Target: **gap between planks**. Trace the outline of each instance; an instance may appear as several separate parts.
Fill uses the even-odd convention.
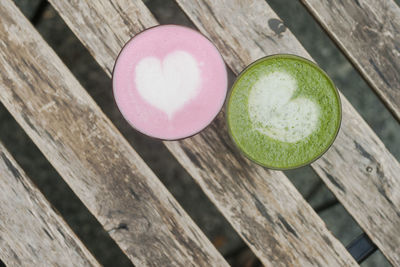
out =
[[[300,0],[320,23],[326,31],[350,60],[383,101],[398,121],[400,121],[400,7],[392,0],[375,1],[371,0],[343,1],[311,0]]]
[[[67,266],[100,266],[100,265],[60,216],[53,209],[50,204],[41,193],[33,184],[0,141],[0,253],[0,257],[8,266],[54,266],[58,265]]]

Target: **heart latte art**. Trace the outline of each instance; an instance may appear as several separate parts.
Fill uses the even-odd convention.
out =
[[[142,98],[150,104],[160,110],[166,113],[171,120],[173,114],[183,107],[186,103],[197,95],[200,84],[200,71],[196,60],[187,52],[178,50],[170,53],[162,61],[155,57],[147,57],[142,59],[137,65],[135,69],[135,81],[137,89]]]
[[[160,25],[148,29],[136,35],[124,46],[117,59],[113,71],[113,93],[116,103],[124,118],[137,130],[145,135],[163,140],[178,140],[197,134],[211,123],[223,106],[227,91],[227,72],[224,61],[216,47],[202,34],[190,28],[177,25]]]
[[[251,120],[256,130],[274,139],[285,142],[294,143],[305,138],[317,129],[320,111],[317,103],[305,97],[293,97],[297,89],[297,82],[292,76],[285,72],[277,71],[260,77],[251,89],[248,101],[248,109]]]
[[[247,157],[259,164],[268,168],[283,170],[297,168],[309,164],[321,156],[331,145],[336,137],[340,126],[341,114],[340,99],[336,88],[329,78],[315,63],[294,55],[281,54],[264,57],[251,64],[239,75],[234,84],[227,103],[227,119],[229,132],[235,144]]]

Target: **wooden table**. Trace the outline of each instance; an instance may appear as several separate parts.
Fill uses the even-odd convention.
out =
[[[138,266],[228,266],[227,262],[205,236],[115,127],[35,29],[10,0],[2,0],[0,4],[0,100],[72,189],[134,264]],[[319,217],[282,172],[268,170],[252,163],[237,153],[228,137],[223,111],[211,126],[191,139],[164,143],[265,266],[353,266],[358,264],[340,242],[333,236]],[[342,94],[343,120],[339,136],[329,151],[311,166],[391,263],[400,267],[400,164]],[[47,266],[51,265],[82,266],[99,264],[37,189],[4,147],[0,145],[0,257],[7,265]],[[351,1],[301,0],[337,43],[381,98],[396,118],[400,120],[400,8],[391,0],[359,0]],[[237,74],[252,61],[269,54],[290,53],[313,59],[264,0],[175,0],[200,31],[211,39],[220,50],[228,66]],[[140,0],[84,1],[49,0],[54,7],[104,70],[110,76],[116,56],[126,41],[139,32],[159,23]]]

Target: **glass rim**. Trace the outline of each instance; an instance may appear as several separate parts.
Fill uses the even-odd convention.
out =
[[[171,141],[181,141],[193,137],[198,134],[210,127],[224,108],[227,100],[229,89],[228,68],[224,59],[221,52],[210,38],[199,31],[190,27],[178,24],[169,23],[167,24],[160,24],[156,25],[146,28],[129,38],[124,44],[118,53],[114,61],[113,68],[111,72],[111,79],[112,95],[114,103],[117,108],[118,112],[122,115],[123,118],[130,126],[132,128],[141,135],[152,139],[165,142]],[[132,41],[138,36],[146,32],[155,28],[163,27],[165,26],[176,26],[184,28],[190,30],[199,34],[211,43],[218,53],[224,63],[224,68],[226,72],[227,78],[227,82],[225,95],[220,107],[216,113],[213,117],[204,127],[189,135],[177,138],[165,138],[154,136],[144,132],[139,129],[125,117],[120,108],[115,96],[114,83],[114,74],[117,63],[122,53],[128,44]]]
[[[273,170],[290,170],[300,168],[309,165],[322,157],[332,146],[337,137],[341,127],[342,119],[342,108],[341,99],[339,91],[332,80],[326,72],[314,62],[304,57],[298,55],[287,53],[278,53],[262,57],[254,61],[245,67],[237,76],[234,83],[231,87],[226,98],[226,102],[225,113],[228,132],[230,138],[240,153],[253,162],[263,167]],[[234,89],[237,84],[243,76],[249,69],[263,61],[272,59],[275,58],[279,58],[294,59],[302,61],[314,67],[322,73],[327,79],[334,91],[338,101],[339,111],[339,119],[337,127],[334,134],[329,143],[319,154],[311,159],[305,162],[300,164],[287,167],[277,167],[273,166],[263,163],[258,160],[254,158],[249,154],[244,151],[238,144],[235,139],[232,133],[231,128],[228,117],[229,112],[230,100]]]

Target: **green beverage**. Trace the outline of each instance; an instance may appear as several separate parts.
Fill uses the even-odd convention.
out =
[[[274,169],[290,169],[302,166],[310,163],[325,153],[335,139],[339,129],[341,120],[341,108],[339,94],[331,79],[315,64],[303,58],[292,55],[273,55],[258,60],[246,68],[239,76],[233,86],[227,103],[227,118],[230,135],[238,147],[247,157],[261,165]]]

